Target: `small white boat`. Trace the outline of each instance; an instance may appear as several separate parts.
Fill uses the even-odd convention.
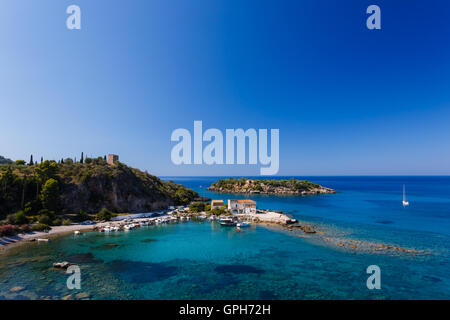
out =
[[[170,223],[176,223],[178,220],[178,218],[176,217],[171,217],[169,220]]]
[[[251,225],[251,223],[249,222],[240,222],[242,223],[238,223],[237,226],[238,227],[242,228],[243,227],[250,227]]]
[[[405,185],[403,185],[403,199],[402,203],[404,207],[409,206],[409,201],[406,200]]]
[[[81,234],[80,231],[76,230],[75,232],[74,230],[74,235],[80,235]]]
[[[234,219],[228,218],[221,218],[219,222],[221,226],[235,226],[237,225],[236,221],[232,220]]]
[[[49,242],[49,239],[42,238],[38,238],[37,241],[38,242]]]

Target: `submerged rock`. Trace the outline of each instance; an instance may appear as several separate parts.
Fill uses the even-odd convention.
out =
[[[78,299],[88,299],[90,297],[89,293],[85,292],[82,292],[75,295],[77,296],[74,296]]]
[[[264,270],[256,268],[252,266],[248,265],[220,265],[215,268],[215,271],[219,273],[236,273],[234,274],[251,273],[260,274],[265,272]]]
[[[311,234],[317,233],[316,232],[311,226],[305,225],[303,225],[300,227],[303,232]]]
[[[73,254],[66,257],[67,261],[68,261],[75,264],[88,263],[92,263],[101,262],[101,260],[99,260],[95,259],[93,254],[89,252],[87,253],[85,253]]]
[[[160,281],[164,279],[169,278],[178,274],[178,267],[175,266],[169,263],[155,263],[138,261],[124,260],[114,260],[110,266],[112,271],[116,272],[122,279],[128,282],[133,283],[145,283],[149,282]]]
[[[53,268],[67,269],[71,264],[72,266],[72,264],[66,261],[62,262],[53,263]]]
[[[154,239],[149,238],[151,239],[144,239],[140,241],[144,243],[156,242],[158,240]]]
[[[115,248],[119,246],[118,244],[114,243],[105,243],[105,244],[95,247],[91,247],[91,249],[97,249],[106,250]]]

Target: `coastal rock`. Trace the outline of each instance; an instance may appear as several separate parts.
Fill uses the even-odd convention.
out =
[[[302,224],[289,225],[286,227],[290,230],[294,229],[299,229],[303,231],[304,233],[313,234],[317,232],[313,227],[313,226],[307,224],[301,223]]]
[[[300,227],[302,231],[309,234],[313,234],[317,232],[310,226],[306,225],[303,225]]]

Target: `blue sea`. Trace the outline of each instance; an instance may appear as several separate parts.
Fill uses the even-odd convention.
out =
[[[92,299],[450,299],[450,177],[298,177],[335,189],[337,194],[310,196],[278,196],[258,195],[247,197],[256,201],[258,208],[281,210],[299,220],[313,225],[324,234],[302,235],[277,228],[255,225],[240,232],[233,228],[222,227],[216,222],[189,222],[170,225],[152,226],[115,234],[86,232],[81,236],[68,235],[55,238],[48,243],[32,243],[13,248],[0,255],[0,299],[55,299],[88,297]],[[361,242],[386,244],[417,250],[427,254],[419,254],[378,251],[371,252],[347,249],[323,240],[325,236],[338,239],[350,239]],[[215,199],[243,198],[243,195],[217,194],[205,189],[219,177],[163,177],[198,191],[203,196]],[[65,260],[77,263],[81,269],[81,289],[69,290],[66,285],[68,275],[52,268],[52,263]],[[381,271],[381,289],[369,290],[365,283],[370,275],[365,272],[369,265],[378,265]],[[402,207],[403,184],[411,206]]]

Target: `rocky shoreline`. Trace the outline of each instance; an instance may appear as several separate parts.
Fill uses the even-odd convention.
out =
[[[250,194],[281,195],[302,195],[334,194],[336,191],[332,189],[310,182],[303,180],[297,180],[293,179],[287,180],[273,180],[239,179],[230,178],[225,180],[220,180],[212,184],[207,190],[220,193]]]
[[[303,238],[309,238],[319,244],[333,247],[337,249],[345,250],[357,253],[381,254],[398,255],[402,254],[423,255],[430,255],[431,253],[427,251],[410,248],[405,248],[397,245],[377,242],[340,237],[335,236],[310,223],[308,223],[294,219],[280,211],[258,210],[258,213],[252,214],[238,215],[244,220],[279,231],[282,230]]]
[[[421,250],[410,248],[405,248],[397,245],[371,241],[354,239],[334,236],[325,232],[316,226],[309,223],[299,221],[294,224],[284,224],[286,225],[266,223],[263,224],[269,227],[274,227],[278,229],[282,228],[283,230],[300,237],[315,240],[320,244],[333,247],[337,249],[345,250],[357,253],[382,254],[395,255],[405,254],[420,255],[429,255],[432,253],[425,250]]]

